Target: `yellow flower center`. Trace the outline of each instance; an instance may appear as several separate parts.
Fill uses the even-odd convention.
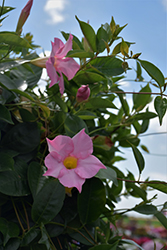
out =
[[[68,158],[67,156],[63,162],[64,166],[68,169],[73,169],[77,167],[77,158],[76,158],[72,156],[68,156]]]

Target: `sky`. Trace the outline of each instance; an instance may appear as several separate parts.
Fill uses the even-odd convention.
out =
[[[37,50],[38,55],[44,51],[51,51],[51,42],[56,36],[64,41],[60,31],[70,32],[81,39],[82,35],[77,21],[75,15],[81,20],[86,22],[89,21],[90,25],[97,31],[101,25],[111,21],[112,15],[116,23],[121,26],[128,24],[126,28],[121,33],[124,40],[135,43],[130,49],[135,53],[142,52],[141,59],[150,61],[157,66],[161,70],[165,77],[167,77],[167,0],[34,0],[30,15],[23,29],[23,35],[30,31],[33,35],[34,43],[39,45],[43,48]],[[167,115],[165,115],[163,126],[159,126],[158,119],[153,119],[146,136],[141,137],[141,143],[148,147],[150,154],[143,153],[145,159],[146,165],[142,175],[142,180],[149,176],[155,180],[167,181],[167,133],[153,135],[152,133],[156,133],[167,132]],[[21,10],[27,2],[27,0],[5,0],[5,5],[17,8],[12,11],[7,19],[3,23],[2,30],[14,31],[16,27],[18,18]],[[132,153],[130,149],[125,149],[123,157],[127,158],[127,161],[120,162],[118,166],[123,172],[127,173],[127,168],[138,177],[138,169]],[[124,91],[139,91],[142,83],[132,82],[127,80],[121,83]],[[158,198],[154,204],[164,203],[166,198],[164,194],[158,192]],[[129,207],[129,200],[124,199],[120,206]],[[127,95],[127,100],[131,102],[132,95]],[[131,80],[135,78],[135,74],[130,73]],[[145,78],[148,80],[151,79],[143,72]],[[152,111],[154,111],[153,103],[151,105]],[[157,88],[152,90],[157,92]],[[155,195],[152,191],[151,196]],[[134,205],[136,200],[135,198]]]

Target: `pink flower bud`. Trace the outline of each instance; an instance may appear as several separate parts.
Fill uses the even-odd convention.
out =
[[[16,33],[21,34],[22,30],[22,28],[28,17],[30,13],[31,8],[33,3],[33,0],[29,0],[25,6],[22,10],[17,24]]]
[[[81,102],[87,100],[89,98],[90,92],[90,87],[89,89],[88,85],[82,85],[78,90],[76,97],[77,102]]]

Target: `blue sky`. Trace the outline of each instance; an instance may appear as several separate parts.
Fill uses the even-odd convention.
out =
[[[121,34],[126,41],[137,43],[130,47],[134,53],[142,52],[141,59],[147,60],[158,66],[167,78],[167,0],[34,0],[33,6],[29,18],[24,26],[23,33],[31,32],[34,36],[34,40],[35,44],[39,44],[45,50],[51,50],[51,41],[56,37],[63,39],[60,31],[70,32],[80,38],[83,37],[78,24],[74,16],[77,15],[79,19],[86,22],[89,20],[89,22],[96,31],[103,24],[111,21],[111,16],[113,16],[117,24],[121,26],[128,24]],[[145,154],[146,168],[143,172],[143,179],[150,175],[152,179],[157,179],[167,181],[167,135],[163,134],[152,136],[153,135],[146,136],[142,138],[142,144],[146,145],[150,151],[149,155]],[[16,27],[18,17],[22,8],[24,7],[28,0],[6,0],[4,5],[16,7],[7,18],[0,30],[7,30],[14,31]],[[128,160],[119,164],[120,169],[126,172],[126,169],[128,169],[137,175],[138,173],[137,167],[130,150],[125,150],[125,156]],[[160,127],[158,121],[155,119],[151,122],[151,126],[148,133],[161,132],[167,132],[167,115],[164,120],[164,124]],[[127,81],[122,84],[125,91],[139,91],[141,83],[132,82],[131,83]],[[158,202],[163,202],[166,197],[160,193]],[[131,100],[131,96],[127,96],[127,100]],[[131,74],[130,77],[135,78],[135,75]],[[128,202],[124,201],[125,207]],[[38,50],[39,54],[43,50]],[[149,79],[145,73],[144,76]]]

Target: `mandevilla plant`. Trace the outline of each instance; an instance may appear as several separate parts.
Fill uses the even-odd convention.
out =
[[[156,180],[149,180],[141,181],[142,171],[146,168],[144,158],[139,148],[140,144],[139,136],[148,130],[150,119],[158,117],[161,126],[167,107],[167,99],[165,93],[166,84],[162,72],[154,65],[148,61],[140,60],[140,53],[134,54],[130,50],[131,43],[123,39],[120,34],[126,25],[121,27],[116,24],[112,16],[111,22],[103,25],[95,32],[91,25],[76,18],[83,34],[82,41],[73,34],[61,32],[66,41],[65,43],[57,38],[53,38],[51,55],[47,58],[39,58],[35,51],[38,46],[33,44],[31,34],[22,35],[22,28],[30,12],[33,2],[29,0],[27,4],[21,13],[15,32],[1,31],[0,36],[0,178],[0,250],[38,250],[69,249],[114,250],[127,249],[124,244],[133,245],[138,249],[143,248],[130,240],[124,239],[112,225],[116,226],[118,220],[129,211],[135,211],[142,214],[154,215],[167,230],[167,219],[163,214],[166,204],[162,205],[159,210],[152,203],[155,198],[148,199],[147,195],[150,187],[167,194],[167,183]],[[133,93],[133,107],[131,108],[126,99],[126,94],[119,86],[120,80],[126,77],[126,73],[129,69],[131,60],[136,60],[136,81],[143,83],[139,92]],[[138,168],[139,175],[136,181],[133,173],[124,174],[117,166],[118,160],[125,160],[121,156],[120,149],[131,148]],[[130,209],[117,210],[117,205],[122,195],[139,198],[139,203]],[[44,66],[50,78],[46,83],[46,88],[44,93],[35,94],[34,90],[38,85]],[[3,0],[3,4],[0,9],[2,23],[5,19],[5,14],[14,8],[5,5]],[[143,68],[151,78],[149,82],[144,81],[142,74]],[[149,112],[149,104],[154,97],[155,112]],[[151,89],[153,85],[157,87],[156,98]]]

